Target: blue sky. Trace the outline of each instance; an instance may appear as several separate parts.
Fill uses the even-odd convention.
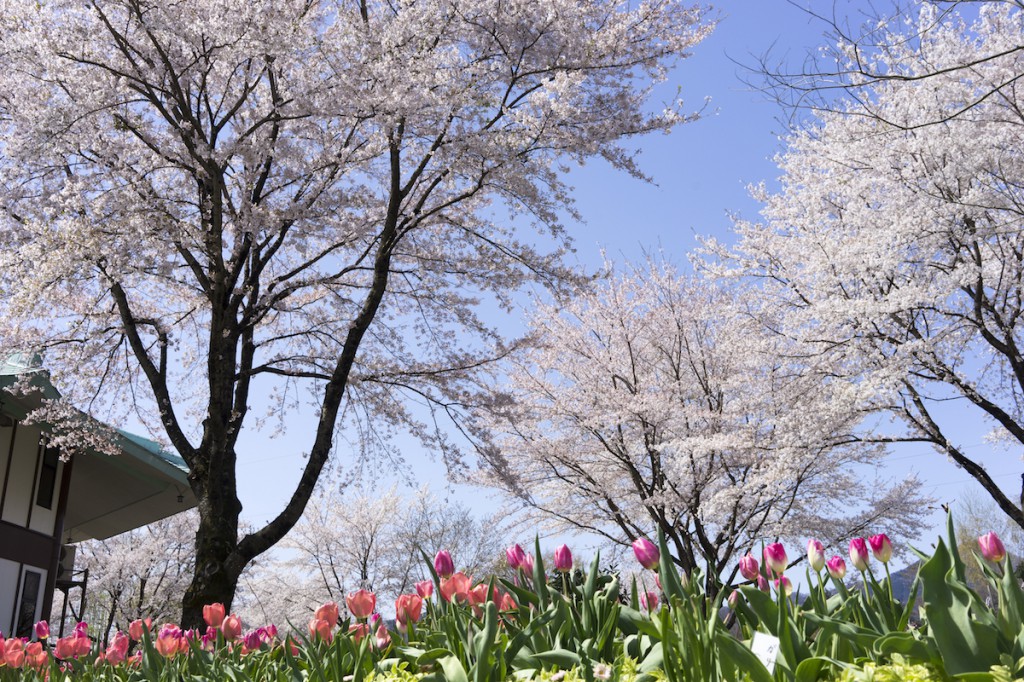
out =
[[[612,170],[597,161],[569,174],[585,223],[567,225],[576,240],[578,260],[591,269],[600,266],[602,248],[616,261],[641,259],[645,251],[658,250],[677,265],[683,265],[699,233],[730,241],[731,213],[755,219],[759,206],[748,197],[747,185],[763,181],[772,186],[778,173],[772,158],[781,148],[788,112],[744,82],[754,77],[739,64],[753,65],[766,50],[796,68],[823,43],[826,26],[798,8],[787,0],[729,0],[717,3],[711,15],[721,18],[716,31],[680,64],[663,90],[670,98],[678,86],[690,111],[706,107],[702,119],[680,127],[668,135],[653,135],[638,141],[641,168],[656,181],[649,185]],[[245,517],[258,524],[279,512],[303,463],[284,438],[255,453],[239,474]],[[925,489],[940,502],[952,502],[967,489],[981,490],[966,475],[928,447],[903,447],[893,452],[887,472],[896,478],[915,470],[926,483]],[[968,452],[988,462],[997,481],[1013,488],[1020,470],[1018,458],[1008,454],[996,457],[981,440],[986,428],[967,417],[958,435]],[[441,465],[432,461],[411,442],[406,453],[416,479],[428,480],[445,496]],[[495,506],[481,491],[455,487],[447,493],[482,513]],[[854,15],[865,3],[838,1],[835,11]],[[817,0],[811,5],[831,13],[832,1]],[[944,519],[936,504],[935,533]],[[861,492],[849,491],[852,502]],[[935,532],[923,535],[929,543]]]

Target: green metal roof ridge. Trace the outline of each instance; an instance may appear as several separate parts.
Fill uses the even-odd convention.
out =
[[[136,456],[143,454],[154,457],[171,466],[183,473],[188,474],[188,466],[180,456],[164,449],[158,442],[139,435],[131,433],[122,429],[111,427],[123,438],[122,449]],[[123,447],[126,445],[134,445],[135,448]],[[137,448],[142,452],[130,452]]]

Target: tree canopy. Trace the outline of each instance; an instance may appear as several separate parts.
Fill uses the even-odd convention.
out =
[[[0,16],[0,219],[5,239],[0,252],[0,348],[40,350],[70,404],[94,413],[130,404],[187,462],[200,513],[195,577],[185,597],[184,624],[198,624],[203,603],[229,602],[244,565],[278,541],[297,521],[330,454],[340,417],[360,418],[377,430],[414,421],[403,396],[412,395],[443,414],[458,412],[470,398],[473,370],[505,352],[501,336],[475,312],[479,303],[508,304],[512,293],[532,283],[559,288],[579,281],[561,258],[571,245],[558,216],[572,204],[559,164],[598,155],[625,173],[640,174],[622,139],[671,127],[687,119],[678,101],[652,109],[648,95],[673,64],[712,30],[703,10],[672,0],[507,2],[499,0],[187,0],[171,3],[148,0],[14,0]],[[240,434],[257,426],[250,413],[257,397],[275,394],[314,405],[319,423],[299,448],[309,455],[299,482],[282,512],[266,525],[238,537],[237,446]],[[415,431],[440,447],[448,444],[429,419]],[[522,236],[529,223],[540,235]]]
[[[974,3],[975,20],[927,3],[902,32],[886,30],[869,66],[881,76],[861,79],[853,96],[836,100],[788,137],[786,151],[780,156],[781,190],[755,192],[764,202],[761,222],[738,222],[738,245],[711,248],[740,274],[758,279],[765,295],[779,304],[778,332],[806,342],[836,370],[834,376],[859,387],[864,408],[896,416],[904,428],[877,434],[875,440],[928,442],[969,473],[1018,525],[1024,526],[1021,492],[1006,492],[959,440],[957,427],[968,419],[987,422],[996,447],[1018,448],[1024,443],[1024,249],[1022,171],[1024,167],[1024,106],[1018,81],[1024,70],[1024,15],[1017,3]],[[863,66],[865,51],[848,49],[855,66]],[[953,400],[956,410],[942,409]]]

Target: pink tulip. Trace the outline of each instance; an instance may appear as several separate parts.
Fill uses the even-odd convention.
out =
[[[756,580],[759,574],[759,565],[757,559],[750,554],[748,554],[739,560],[739,569],[742,576],[747,580]]]
[[[534,556],[530,553],[525,553],[521,564],[521,568],[524,572],[528,574],[532,574],[534,570]]]
[[[224,618],[221,624],[221,631],[226,641],[233,641],[239,638],[242,634],[243,628],[241,619],[234,613]]]
[[[408,594],[402,594],[396,600],[395,604],[396,618],[396,622],[404,626],[410,622],[415,623],[419,621],[421,616],[423,604],[423,598],[418,595]]]
[[[657,594],[652,591],[641,592],[639,599],[641,606],[648,611],[652,611],[657,608],[659,599]]]
[[[35,634],[37,639],[45,639],[49,636],[50,632],[49,626],[47,620],[41,620],[35,624],[34,628]]]
[[[987,560],[996,563],[1003,561],[1007,554],[1004,546],[999,537],[994,531],[990,532],[978,538],[978,543],[983,557]]]
[[[728,595],[727,602],[729,609],[735,609],[739,599],[740,595],[739,590],[734,590]]]
[[[391,643],[390,635],[384,625],[379,625],[376,631],[374,640],[375,646],[378,650],[385,650]]]
[[[554,564],[556,572],[568,572],[572,570],[573,562],[573,558],[570,549],[564,544],[554,550]]]
[[[203,616],[204,620],[208,626],[216,627],[220,627],[226,615],[225,606],[221,603],[214,603],[203,606]]]
[[[759,574],[757,578],[757,585],[759,590],[763,592],[769,592],[769,584],[767,580],[763,574]]]
[[[505,550],[508,566],[514,570],[520,568],[525,557],[525,552],[519,544],[514,544]]]
[[[634,541],[632,545],[635,556],[638,562],[645,568],[651,570],[656,570],[660,561],[660,552],[657,546],[652,542],[646,538],[641,537]]]
[[[357,644],[369,633],[369,626],[365,623],[354,623],[349,626],[348,633]]]
[[[130,637],[133,641],[139,641],[142,639],[144,631],[150,631],[152,626],[152,618],[146,618],[145,620],[139,619],[135,620],[130,623],[128,632]]]
[[[869,554],[866,541],[862,538],[854,538],[850,540],[849,549],[849,554],[853,567],[862,572],[867,571],[869,559]]]
[[[339,605],[333,601],[329,601],[320,606],[316,611],[314,617],[326,621],[332,628],[337,625],[339,618]]]
[[[42,642],[36,641],[26,645],[24,650],[25,654],[25,662],[30,668],[34,669],[42,675],[42,671],[48,662],[48,652],[43,647]],[[43,679],[47,679],[44,675]]]
[[[499,611],[514,611],[518,609],[518,607],[513,597],[510,594],[506,593],[502,595],[499,604]]]
[[[816,539],[809,539],[807,547],[807,555],[809,564],[813,571],[820,573],[825,565],[824,548],[822,543]]]
[[[7,666],[16,669],[20,668],[24,665],[26,654],[24,641],[19,638],[13,638],[6,640],[4,647],[4,661]],[[57,640],[59,645],[61,640]]]
[[[185,640],[182,632],[178,626],[171,624],[165,624],[161,628],[155,641],[154,646],[158,653],[167,658],[172,658],[181,651],[180,643]]]
[[[785,549],[781,543],[771,543],[764,548],[764,560],[766,565],[774,575],[782,575],[788,566],[788,558]]]
[[[449,552],[445,550],[441,550],[436,555],[434,561],[434,568],[437,574],[442,578],[447,578],[453,575],[455,571],[453,561]]]
[[[842,557],[836,555],[827,561],[826,566],[831,577],[838,580],[842,580],[846,574],[846,564]]]
[[[78,639],[73,635],[58,639],[54,647],[54,656],[59,659],[64,660],[69,660],[78,656],[75,640]],[[8,639],[8,643],[12,641]],[[8,659],[9,661],[9,652]]]
[[[372,614],[375,609],[376,603],[376,598],[375,594],[364,589],[361,589],[346,596],[346,604],[350,613],[356,618],[362,620],[367,618]]]
[[[309,623],[308,628],[310,639],[315,640],[319,639],[329,643],[333,640],[333,626],[327,621],[323,619],[314,617]]]
[[[884,564],[888,563],[891,558],[893,549],[890,539],[884,533],[871,536],[868,541],[875,558],[879,561]]]
[[[458,572],[441,582],[440,589],[442,598],[449,603],[454,599],[458,602],[466,602],[469,598],[469,592],[471,588],[471,579],[462,572]]]
[[[433,582],[429,580],[425,580],[415,583],[415,588],[417,593],[422,599],[427,600],[432,596],[434,588]]]
[[[793,586],[791,581],[784,575],[774,581],[776,591],[787,597],[791,595],[793,591]]]

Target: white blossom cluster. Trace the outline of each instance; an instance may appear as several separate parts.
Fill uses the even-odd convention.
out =
[[[671,267],[650,263],[650,268],[617,275],[599,288],[564,305],[540,306],[530,323],[540,345],[509,366],[506,382],[508,401],[486,417],[495,439],[482,480],[517,496],[525,508],[565,528],[585,529],[618,542],[664,530],[685,568],[710,567],[713,576],[734,569],[735,558],[766,538],[845,538],[871,527],[912,535],[925,510],[915,481],[871,480],[871,471],[882,451],[858,441],[859,414],[855,392],[843,381],[823,381],[807,348],[766,330],[756,291],[678,275]]]
[[[864,407],[894,413],[907,427],[896,439],[929,441],[974,476],[1020,525],[1024,519],[1016,494],[1006,495],[956,436],[961,425],[987,420],[995,439],[1019,449],[1024,442],[1024,184],[1024,99],[1018,82],[1024,71],[1024,13],[1012,3],[985,2],[972,23],[927,3],[909,25],[886,29],[876,43],[882,47],[869,52],[846,46],[845,54],[860,60],[843,64],[858,73],[845,96],[787,139],[787,151],[779,157],[782,186],[779,192],[755,192],[765,203],[761,222],[739,222],[736,249],[712,245],[724,269],[761,279],[766,297],[778,304],[781,332],[810,343],[843,379],[858,387]],[[955,399],[954,415],[940,403]]]

